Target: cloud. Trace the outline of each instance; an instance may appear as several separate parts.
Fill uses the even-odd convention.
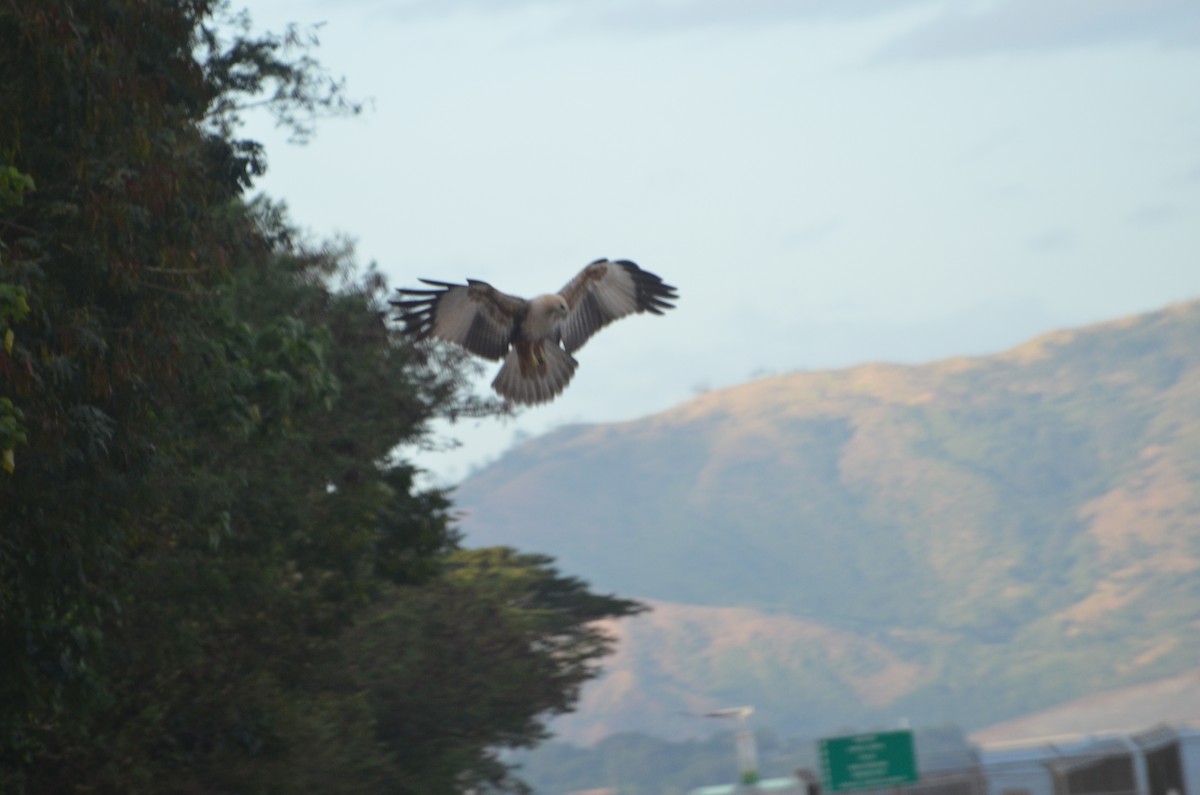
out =
[[[1056,228],[1043,231],[1028,240],[1027,245],[1032,250],[1040,252],[1048,252],[1059,251],[1071,248],[1075,242],[1075,235],[1069,230],[1062,228]]]
[[[811,246],[829,239],[843,225],[843,219],[839,217],[832,217],[798,225],[784,234],[782,244],[784,251],[790,251]]]
[[[1143,205],[1134,210],[1128,217],[1129,222],[1136,225],[1158,225],[1175,220],[1180,216],[1178,208],[1170,204],[1155,203]]]
[[[809,0],[674,0],[610,0],[593,4],[604,7],[597,20],[621,27],[649,32],[710,28],[752,27],[792,22],[817,21],[848,21],[893,12],[906,6],[929,4],[929,0]]]
[[[885,55],[904,57],[931,57],[966,56],[1017,51],[1040,51],[1135,42],[1145,42],[1166,46],[1200,47],[1200,4],[1192,0],[1052,0],[1001,0],[971,11],[956,5],[947,7],[945,13],[931,22],[920,26],[888,46]]]
[[[496,16],[531,10],[550,11],[571,29],[611,30],[654,34],[701,29],[735,29],[804,22],[850,22],[922,7],[943,12],[930,22],[922,23],[884,49],[884,57],[961,57],[1009,51],[1040,51],[1141,41],[1167,46],[1200,47],[1200,4],[1194,0],[737,0],[573,0],[569,3],[553,0],[363,0],[397,19],[442,18],[462,14]]]
[[[908,6],[940,2],[944,0],[759,0],[574,0],[568,4],[554,0],[391,0],[377,6],[400,18],[443,17],[461,13],[500,14],[545,7],[559,11],[576,25],[587,23],[610,28],[648,32],[658,32],[717,27],[740,27],[806,20],[838,19],[845,20],[874,16]]]

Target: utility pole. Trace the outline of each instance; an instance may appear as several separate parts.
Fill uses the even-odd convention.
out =
[[[739,768],[739,791],[749,793],[758,792],[757,784],[759,780],[758,769],[758,758],[755,737],[748,724],[748,718],[755,711],[752,706],[726,708],[698,714],[697,717],[726,718],[738,718],[739,728],[735,736],[736,751]]]

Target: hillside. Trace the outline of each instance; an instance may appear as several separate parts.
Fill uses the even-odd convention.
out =
[[[843,721],[870,720],[874,708],[887,705],[913,690],[929,674],[926,668],[900,658],[884,641],[786,615],[767,615],[749,608],[695,606],[651,601],[653,611],[628,620],[609,622],[608,629],[620,640],[616,654],[606,663],[607,675],[586,689],[578,711],[557,721],[558,734],[582,743],[591,743],[614,731],[641,732],[651,725],[660,736],[679,738],[734,728],[730,724],[698,719],[689,715],[743,702],[747,685],[769,688],[772,698],[809,713],[836,715]],[[777,680],[779,661],[786,661],[787,676]]]
[[[1108,732],[1136,733],[1161,723],[1186,725],[1200,720],[1200,667],[1178,675],[1080,698],[1028,715],[1024,715],[985,728],[972,734],[969,740],[980,745],[1028,742],[1032,738]]]
[[[628,625],[624,656],[601,688],[607,710],[641,716],[641,727],[675,733],[686,730],[667,716],[696,704],[732,701],[758,704],[762,723],[791,731],[819,731],[851,722],[890,721],[899,717],[977,727],[1081,695],[1177,673],[1200,657],[1200,305],[1191,302],[1148,315],[1045,336],[1000,355],[909,366],[874,364],[839,371],[794,373],[708,393],[667,412],[623,425],[567,427],[526,443],[462,484],[456,498],[470,545],[508,544],[547,553],[599,588],[674,604]],[[576,730],[592,737],[609,725],[585,708]]]

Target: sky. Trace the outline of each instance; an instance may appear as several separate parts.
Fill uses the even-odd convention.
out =
[[[409,451],[435,485],[452,485],[518,440],[567,424],[627,421],[668,409],[699,393],[767,375],[885,361],[912,363],[1002,351],[1045,331],[1117,318],[1200,296],[1200,2],[1174,0],[242,0],[258,31],[320,24],[318,58],[368,108],[360,117],[323,121],[313,141],[297,147],[263,118],[249,120],[245,134],[266,143],[269,169],[257,188],[287,203],[294,221],[316,238],[351,237],[362,265],[374,263],[393,287],[477,278],[518,296],[554,292],[596,257],[629,258],[679,288],[679,307],[662,317],[638,315],[605,328],[579,352],[576,378],[558,400],[506,420],[472,420],[435,428],[439,450]],[[489,364],[478,385],[485,392],[496,367]]]

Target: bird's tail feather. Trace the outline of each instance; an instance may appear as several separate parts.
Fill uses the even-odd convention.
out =
[[[523,375],[516,345],[509,351],[503,365],[491,385],[497,393],[516,404],[534,404],[548,402],[563,391],[572,378],[577,367],[577,361],[557,344],[547,341],[541,352],[545,366],[525,367],[528,374]]]

